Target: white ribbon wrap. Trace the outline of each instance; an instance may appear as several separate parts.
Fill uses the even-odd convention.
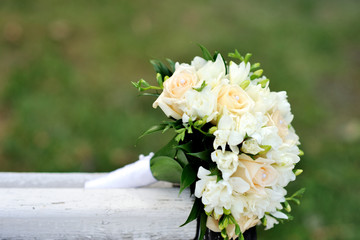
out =
[[[133,163],[127,165],[123,167],[111,172],[105,176],[92,180],[85,182],[84,188],[129,188],[140,187],[148,185],[157,182],[157,181],[153,176],[150,169],[150,160],[155,153],[151,153],[147,156],[141,155],[139,156],[139,160]]]

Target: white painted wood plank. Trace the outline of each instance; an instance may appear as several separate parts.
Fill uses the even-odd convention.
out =
[[[105,175],[107,173],[28,173],[6,172],[0,172],[0,188],[82,188],[85,182],[89,180],[97,178]],[[159,182],[147,187],[170,187],[173,185],[171,183]]]
[[[196,223],[194,222],[184,227],[178,228],[186,219],[192,206],[192,200],[189,196],[189,192],[185,192],[178,196],[178,188],[166,188],[116,189],[107,190],[103,189],[51,189],[1,188],[0,193],[0,239],[143,239],[194,239]]]

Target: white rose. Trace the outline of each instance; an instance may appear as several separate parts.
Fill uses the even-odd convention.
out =
[[[269,127],[265,127],[261,128],[260,132],[261,140],[261,145],[268,145],[272,147],[273,149],[277,149],[281,146],[283,142],[281,138],[278,134],[278,130],[277,127],[273,126],[267,126]]]
[[[246,140],[242,143],[241,151],[249,154],[255,155],[262,151],[264,151],[264,149],[259,146],[257,141],[256,140],[256,139],[251,138]]]
[[[218,98],[218,109],[219,113],[222,113],[224,108],[225,108],[232,114],[237,115],[235,116],[240,116],[252,110],[254,106],[254,102],[248,95],[240,86],[236,85],[232,85],[226,84],[228,85],[222,85],[219,91]]]
[[[172,117],[176,119],[180,119],[183,115],[183,111],[178,107],[183,104],[184,100],[184,96],[186,92],[197,84],[199,80],[196,73],[195,68],[188,65],[178,65],[176,70],[172,76],[164,82],[164,88],[161,94],[153,104],[153,106],[155,109],[158,105],[162,110],[168,117]]]
[[[231,61],[230,60],[229,71],[230,84],[240,85],[243,81],[247,79],[250,72],[250,67],[251,67],[249,62],[245,64],[246,63],[242,62],[238,65],[235,63]]]
[[[212,88],[216,87],[221,81],[221,80],[225,75],[226,71],[224,63],[222,56],[218,54],[216,59],[215,62],[209,61],[198,70],[197,73],[199,77],[201,80],[205,80]]]
[[[211,91],[211,86],[207,86],[199,92],[193,89],[188,90],[185,94],[185,100],[184,104],[179,108],[184,112],[193,120],[197,119],[201,119],[207,116],[206,122],[211,122],[217,115],[217,106],[216,108],[217,100],[217,96],[215,91]]]
[[[194,58],[191,63],[191,66],[195,67],[196,70],[198,70],[204,66],[207,62],[206,60],[198,56],[194,57]]]
[[[226,151],[224,153],[220,150],[215,150],[217,151],[212,152],[211,156],[212,162],[216,162],[218,169],[222,172],[222,176],[224,180],[228,180],[231,175],[235,172],[238,166],[238,156],[237,154],[232,152]]]

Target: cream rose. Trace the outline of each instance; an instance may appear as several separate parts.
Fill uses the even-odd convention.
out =
[[[248,95],[240,86],[236,85],[222,85],[219,91],[218,98],[218,111],[222,113],[224,106],[231,113],[240,116],[249,111],[254,107],[254,102]]]
[[[155,109],[158,105],[162,110],[168,117],[172,117],[176,119],[180,119],[183,115],[183,111],[179,107],[184,101],[184,96],[187,91],[196,85],[199,81],[194,67],[188,65],[186,66],[178,65],[177,69],[171,77],[165,81],[163,85],[164,87],[163,91],[156,101],[152,104]]]
[[[260,190],[266,187],[272,186],[275,184],[278,177],[278,172],[271,165],[274,161],[263,158],[259,158],[254,160],[245,154],[239,155],[239,166],[236,172],[231,177],[241,177],[251,185],[255,190]]]
[[[269,121],[270,120],[268,123],[269,126],[275,126],[277,127],[279,136],[281,137],[283,141],[285,141],[288,134],[289,134],[289,130],[288,125],[285,120],[281,115],[280,111],[279,110],[275,110],[269,117]]]

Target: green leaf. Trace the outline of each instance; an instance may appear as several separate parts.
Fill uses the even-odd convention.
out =
[[[139,139],[145,136],[155,132],[160,131],[166,128],[167,124],[157,124],[159,125],[155,125],[151,127],[142,134],[139,138]]]
[[[294,193],[291,197],[292,198],[297,197],[301,197],[304,193],[306,189],[307,188],[302,188],[300,189]]]
[[[166,76],[170,76],[172,75],[172,71],[171,71],[166,67],[167,66],[160,61],[158,60],[150,60],[150,62],[153,66],[156,72],[160,74],[164,77]]]
[[[184,226],[189,223],[191,222],[200,216],[201,212],[201,211],[203,208],[203,206],[200,198],[195,198],[195,200],[189,215],[186,221],[180,227]]]
[[[186,152],[191,152],[193,149],[193,143],[194,142],[190,141],[186,143],[181,145],[177,145],[176,148],[184,150]]]
[[[199,44],[198,45],[201,49],[203,56],[205,60],[209,60],[214,61],[214,59],[210,53],[203,45]]]
[[[194,169],[190,164],[189,164],[185,166],[182,172],[180,185],[180,189],[179,194],[181,194],[184,189],[188,187],[193,183],[194,183],[196,179],[197,173]]]
[[[170,71],[174,72],[175,70],[175,62],[174,62],[170,59],[168,58],[166,59],[170,66]]]
[[[201,232],[200,230],[199,240],[203,240],[207,229],[206,225],[207,219],[207,215],[204,213],[201,214],[200,223],[200,228]]]
[[[207,85],[205,81],[204,80],[199,88],[192,88],[195,90],[199,92],[201,92]]]
[[[221,181],[223,178],[222,179],[222,174],[220,170],[216,167],[212,168],[210,168],[210,172],[211,172],[209,176],[217,176],[217,182]]]
[[[185,167],[188,163],[187,157],[186,156],[183,150],[178,150],[177,153],[176,158],[178,162],[179,162],[182,167]]]
[[[194,153],[186,153],[189,155],[206,161],[211,159],[211,156],[212,150],[205,150],[205,151]]]
[[[161,94],[153,93],[140,93],[139,96],[150,96],[159,97],[160,95]]]
[[[235,224],[235,233],[236,235],[240,235],[241,233],[240,226],[237,224]]]
[[[182,128],[175,131],[178,133],[175,137],[175,140],[178,142],[183,141],[185,137],[186,132],[186,128]]]
[[[166,181],[174,183],[180,183],[182,168],[180,164],[174,159],[166,156],[159,156],[157,157],[153,157],[150,161],[150,168],[153,175],[157,180]]]
[[[167,156],[171,158],[175,158],[175,156],[177,152],[177,148],[176,148],[178,144],[175,140],[174,138],[170,140],[168,144],[167,144],[159,150],[154,154],[154,157],[161,156]]]
[[[244,237],[242,233],[241,234],[241,230],[240,233],[238,237],[238,240],[244,240]]]

